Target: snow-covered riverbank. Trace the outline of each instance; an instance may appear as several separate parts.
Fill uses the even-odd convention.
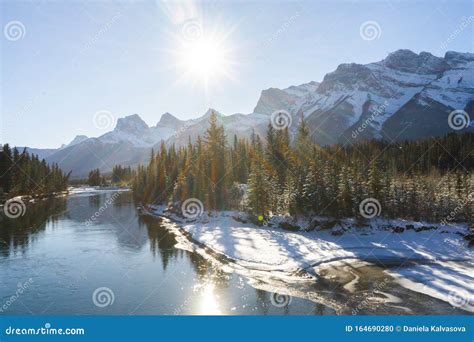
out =
[[[101,187],[97,186],[80,186],[76,187],[69,187],[68,191],[70,195],[81,194],[94,193],[111,191],[115,192],[120,191],[130,191],[130,189],[126,187],[112,186],[105,186]]]
[[[57,192],[41,194],[25,195],[20,195],[12,197],[5,196],[1,198],[0,199],[0,208],[3,208],[5,204],[9,201],[13,201],[17,203],[27,204],[28,203],[32,204],[41,201],[45,201],[54,198],[66,197],[68,195],[68,191],[64,191],[60,192]]]
[[[462,309],[474,312],[474,291],[472,287],[474,280],[474,250],[468,247],[468,241],[463,237],[468,231],[467,225],[455,225],[443,226],[399,220],[376,219],[369,221],[363,226],[358,226],[354,220],[348,219],[332,223],[332,228],[327,228],[327,219],[317,218],[320,223],[313,231],[289,231],[274,227],[258,226],[246,221],[245,215],[235,212],[223,212],[210,216],[206,212],[196,220],[188,220],[166,211],[164,206],[150,206],[150,210],[154,215],[165,217],[164,224],[176,234],[196,242],[192,248],[205,248],[207,253],[218,254],[232,260],[238,266],[248,269],[262,271],[271,271],[274,276],[295,277],[304,280],[304,276],[318,276],[323,270],[342,262],[350,262],[365,261],[383,266],[388,274],[394,277],[400,285],[442,300]],[[304,227],[314,224],[314,217],[311,221],[300,220],[297,225]],[[182,248],[190,248],[189,244],[183,244]]]

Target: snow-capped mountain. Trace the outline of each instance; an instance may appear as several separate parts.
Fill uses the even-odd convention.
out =
[[[307,120],[313,140],[319,144],[350,143],[366,139],[400,140],[442,135],[453,130],[448,124],[448,114],[457,109],[465,110],[473,117],[469,112],[474,99],[473,65],[474,53],[447,52],[445,57],[437,57],[427,52],[415,53],[409,50],[399,50],[389,54],[384,60],[364,65],[352,63],[339,65],[336,70],[327,74],[321,83],[312,82],[283,89],[273,88],[263,90],[253,113],[247,115],[236,114],[219,118],[231,139],[234,134],[248,137],[253,130],[258,134],[265,134],[271,113],[278,110],[286,110],[292,115],[292,123],[289,134],[295,134],[301,115]],[[187,143],[189,137],[193,140],[199,135],[203,135],[207,127],[206,122],[184,124],[185,129],[168,139],[168,143],[182,144]]]
[[[226,116],[214,109],[209,108],[201,118],[186,121],[182,127],[172,136],[166,141],[167,145],[169,146],[173,144],[177,146],[182,146],[186,144],[191,140],[191,142],[195,142],[199,136],[204,137],[206,131],[209,126],[209,118],[212,113],[215,113],[217,117],[217,122],[221,125],[223,125],[229,142],[233,140],[234,135],[249,138],[253,132],[264,136],[269,120],[270,115],[257,113],[247,114],[235,114]]]
[[[144,122],[138,114],[131,115],[118,119],[116,126],[114,130],[103,135],[98,138],[101,142],[110,144],[115,143],[127,142],[131,144],[135,147],[150,147],[163,140],[165,140],[172,136],[181,127],[182,123],[180,120],[168,113],[164,113],[156,126],[150,127]]]
[[[433,136],[440,136],[452,131],[451,127],[447,125],[449,113],[455,110],[463,110],[467,112],[471,120],[470,126],[463,130],[474,130],[474,54],[470,53],[447,52],[444,60],[446,65],[442,74],[429,84],[420,92],[415,95],[392,116],[388,119],[384,125],[384,131],[400,132],[397,140],[406,139],[416,139]]]
[[[311,100],[319,85],[319,83],[313,81],[308,83],[297,86],[291,86],[285,89],[272,88],[262,91],[258,102],[253,112],[256,113],[269,115],[278,110],[285,110],[291,112],[298,112],[302,106],[306,106]]]
[[[474,119],[474,53],[447,52],[444,57],[437,57],[427,52],[415,53],[409,50],[399,50],[390,54],[383,60],[365,65],[352,63],[339,65],[335,71],[326,74],[321,83],[315,81],[282,89],[274,88],[263,90],[253,112],[249,114],[224,115],[211,108],[200,118],[183,121],[168,113],[163,114],[156,126],[149,127],[137,113],[118,119],[116,127],[111,131],[97,138],[77,137],[68,145],[47,156],[48,161],[58,162],[66,171],[73,170],[73,175],[79,175],[93,168],[99,168],[103,171],[110,171],[115,164],[134,165],[146,161],[152,147],[157,147],[163,141],[170,145],[182,146],[203,136],[209,125],[209,117],[213,111],[225,129],[229,142],[235,135],[248,138],[254,132],[264,138],[272,113],[278,110],[288,111],[293,118],[289,133],[294,136],[301,116],[305,117],[314,141],[320,144],[349,143],[371,138],[392,140],[415,139],[443,135],[454,130],[448,125],[448,115],[454,110],[464,110]],[[472,124],[464,130],[474,130]]]
[[[54,152],[49,154],[46,158],[48,162],[57,162],[63,169],[73,171],[72,176],[82,176],[86,175],[88,171],[97,168],[104,172],[112,171],[113,166],[118,164],[134,166],[145,162],[149,156],[151,148],[162,141],[165,141],[179,130],[184,123],[169,113],[164,113],[156,126],[149,127],[141,118],[138,114],[129,115],[118,119],[114,130],[108,132],[97,138],[89,138],[85,136],[78,136],[67,145],[62,147]]]
[[[180,129],[185,123],[185,121],[180,120],[171,114],[167,112],[161,115],[161,117],[155,128],[164,130],[166,129],[174,131],[172,132],[174,133]]]
[[[451,69],[445,58],[439,58],[425,52],[417,54],[409,50],[397,50],[382,61],[366,65],[354,64],[342,64],[334,72],[327,74],[315,94],[316,104],[307,114],[310,125],[313,129],[313,137],[315,141],[324,144],[339,142],[347,143],[356,140],[372,138],[383,138],[398,139],[403,132],[395,129],[385,130],[384,125],[387,120],[393,116],[416,95],[435,82]],[[466,104],[464,100],[456,104],[461,107],[452,109],[463,109]],[[360,134],[352,134],[361,126],[365,127]],[[445,124],[446,132],[450,129],[447,124],[447,112]],[[418,127],[419,131],[424,128]]]

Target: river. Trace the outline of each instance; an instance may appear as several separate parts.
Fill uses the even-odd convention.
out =
[[[338,278],[339,282],[321,281],[299,284],[287,283],[267,277],[251,278],[231,272],[226,272],[218,265],[195,253],[177,248],[175,237],[161,224],[159,219],[138,214],[130,192],[103,191],[72,194],[66,198],[51,199],[27,206],[25,214],[15,219],[0,216],[0,314],[5,315],[204,315],[212,314],[237,315],[315,315],[352,314],[457,314],[466,312],[453,309],[449,304],[398,286],[378,266],[372,265],[351,269],[343,268],[332,270],[333,275],[325,279]],[[373,288],[374,280],[384,284],[384,288]],[[290,293],[292,297],[275,294],[279,292]],[[351,288],[354,279],[358,279],[355,288]]]

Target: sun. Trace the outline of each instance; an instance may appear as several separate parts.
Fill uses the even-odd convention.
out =
[[[184,42],[179,50],[178,64],[186,79],[190,79],[194,82],[203,82],[206,86],[215,83],[225,78],[231,78],[231,66],[230,51],[223,42],[217,39],[203,37],[199,39],[191,42]]]
[[[198,77],[209,77],[223,70],[225,60],[222,51],[216,42],[204,39],[202,39],[192,44],[184,51],[183,62],[184,65],[188,71]]]

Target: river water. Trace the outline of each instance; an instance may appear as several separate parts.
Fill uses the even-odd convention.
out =
[[[72,194],[66,198],[51,199],[27,206],[25,215],[14,220],[0,215],[0,315],[190,315],[213,314],[236,315],[307,315],[360,314],[452,314],[466,313],[452,308],[449,304],[398,286],[379,266],[368,265],[357,268],[345,266],[333,270],[321,281],[297,283],[286,283],[271,276],[254,278],[224,271],[220,266],[195,253],[176,248],[176,239],[156,218],[139,215],[130,193],[110,191]],[[375,287],[374,283],[383,284],[383,288]],[[356,278],[357,284],[351,285]]]

